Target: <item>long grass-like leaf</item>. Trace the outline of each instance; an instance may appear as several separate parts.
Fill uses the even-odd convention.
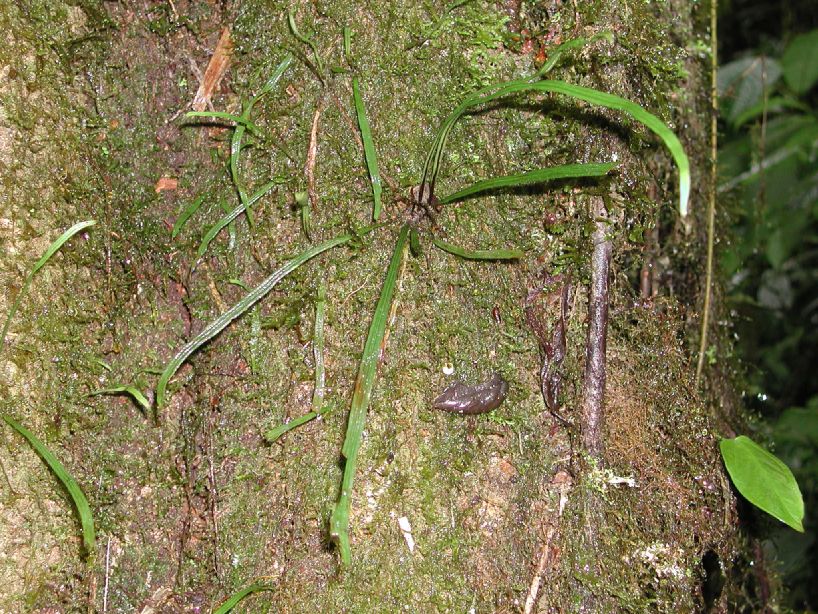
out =
[[[525,253],[521,250],[507,249],[485,250],[467,250],[434,238],[433,242],[435,246],[444,251],[465,259],[476,260],[509,260],[522,258]]]
[[[315,383],[312,401],[313,410],[318,413],[322,408],[324,403],[325,389],[324,339],[324,329],[326,305],[326,284],[323,280],[319,286],[318,292],[315,305],[315,318],[313,344],[313,350],[315,366]]]
[[[294,194],[295,203],[298,208],[301,222],[302,229],[307,239],[311,241],[312,229],[311,207],[309,201],[309,196],[307,191],[299,191]]]
[[[281,77],[284,73],[292,64],[294,60],[291,54],[287,54],[279,64],[265,83],[263,87],[259,91],[250,101],[245,111],[247,117],[261,97],[272,91],[277,85]]]
[[[249,123],[249,117],[255,105],[261,97],[274,89],[283,74],[292,63],[293,59],[291,55],[287,55],[277,67],[260,91],[250,101],[244,108],[241,118],[244,122],[238,122],[231,138],[230,170],[232,180],[239,194],[240,200],[244,206],[250,227],[254,226],[254,218],[249,204],[248,197],[239,173],[239,158],[242,147],[242,140],[245,132],[245,128]]]
[[[231,178],[239,195],[240,201],[246,211],[248,222],[251,228],[254,227],[254,217],[248,205],[248,197],[243,183],[240,178],[239,171],[239,160],[242,147],[242,141],[245,130],[242,125],[237,125],[231,138],[231,149],[229,165],[230,165]]]
[[[197,198],[184,209],[177,219],[172,230],[172,238],[174,238],[178,235],[185,224],[200,207],[204,200],[205,196],[203,195]]]
[[[324,406],[319,410],[309,412],[280,425],[268,431],[264,436],[268,443],[272,443],[291,430],[309,422],[314,419],[327,413],[333,409],[333,405],[329,404]]]
[[[550,80],[531,82],[524,80],[514,80],[484,88],[466,98],[444,121],[439,130],[435,141],[427,157],[421,189],[419,193],[424,194],[426,184],[433,190],[441,163],[442,153],[450,131],[459,118],[469,110],[516,93],[535,91],[546,93],[558,93],[596,105],[624,112],[650,129],[661,139],[670,152],[679,170],[679,211],[683,217],[687,215],[690,186],[690,168],[689,161],[680,142],[674,133],[661,120],[633,102],[617,96],[592,89],[566,83],[562,81]]]
[[[343,29],[343,50],[344,56],[348,64],[351,64],[351,28],[346,25]]]
[[[381,211],[381,197],[382,191],[381,180],[378,167],[377,156],[363,101],[360,92],[359,84],[357,78],[353,78],[353,98],[360,130],[364,147],[365,158],[371,182],[374,202],[373,219],[375,222],[379,219]]]
[[[221,218],[208,230],[203,238],[197,251],[196,258],[198,259],[202,257],[206,251],[211,241],[217,236],[219,232],[239,216],[242,212],[246,211],[275,186],[275,182],[268,182],[252,195],[246,202],[242,202],[232,210]]]
[[[540,169],[517,175],[502,176],[479,181],[446,197],[439,199],[439,204],[445,204],[466,198],[477,193],[504,187],[516,187],[535,184],[555,180],[567,178],[596,177],[603,176],[616,166],[612,163],[604,163],[602,164],[572,164]]]
[[[322,60],[315,45],[312,40],[307,38],[300,33],[295,22],[294,14],[291,9],[288,13],[288,25],[293,35],[301,42],[309,46],[312,51],[315,58],[318,69],[319,75],[323,76],[324,69]]]
[[[81,222],[75,224],[65,231],[53,242],[49,246],[26,277],[21,289],[13,303],[0,334],[0,354],[3,350],[6,336],[10,323],[20,304],[24,296],[26,295],[34,276],[62,246],[66,242],[76,234],[84,229],[96,224],[95,219]]]
[[[331,538],[339,545],[342,562],[347,565],[351,563],[351,556],[348,531],[352,489],[364,425],[378,366],[379,355],[386,330],[387,322],[397,281],[398,274],[404,255],[410,229],[408,225],[404,225],[400,232],[368,333],[356,380],[342,453],[346,459],[340,496],[331,516],[330,525]]]
[[[3,420],[25,438],[56,475],[68,492],[78,513],[82,529],[84,549],[87,557],[92,558],[95,554],[95,534],[94,523],[90,507],[84,494],[76,481],[52,452],[31,432],[9,416],[3,415]]]
[[[233,218],[227,226],[228,230],[228,249],[232,251],[236,245],[237,237],[236,221]],[[226,215],[231,214],[232,211],[225,201],[220,201],[219,205]],[[248,219],[249,222],[249,216]]]
[[[274,586],[258,583],[254,583],[244,588],[230,596],[226,601],[213,611],[213,614],[227,614],[232,611],[234,607],[246,597],[254,593],[265,591],[270,591],[274,590]]]
[[[418,257],[422,255],[422,250],[418,232],[414,228],[410,230],[409,240],[410,244],[410,252],[414,257]]]
[[[217,318],[206,325],[202,331],[180,349],[164,369],[157,384],[156,399],[157,410],[164,406],[166,388],[170,379],[184,362],[189,357],[207,342],[217,335],[235,319],[242,315],[269,292],[278,282],[307,261],[327,250],[345,243],[352,239],[354,235],[348,234],[331,239],[304,251],[286,263],[250,292],[241,300]]]
[[[261,317],[259,311],[258,304],[252,308],[250,315],[251,321],[250,331],[251,329],[251,335],[249,343],[249,360],[252,374],[257,374],[259,369],[258,354],[258,347],[261,334]],[[246,291],[251,291],[250,287],[242,281],[236,278],[228,280],[228,283],[237,285]]]
[[[589,38],[579,37],[565,42],[552,49],[548,49],[548,58],[546,61],[536,73],[536,78],[542,78],[546,73],[550,72],[559,61],[564,53],[569,50],[582,47],[589,43],[603,38],[609,41],[613,41],[613,33],[607,31],[596,34]]]
[[[146,414],[150,413],[151,407],[150,403],[140,390],[133,386],[129,385],[123,385],[94,391],[89,394],[89,396],[126,394],[132,397],[145,412]]]

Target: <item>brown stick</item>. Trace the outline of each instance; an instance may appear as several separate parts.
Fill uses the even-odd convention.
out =
[[[558,561],[560,552],[555,544],[559,535],[559,526],[563,512],[568,502],[568,495],[573,485],[570,475],[566,472],[560,471],[553,478],[550,486],[559,491],[559,504],[556,516],[548,520],[546,535],[524,607],[523,614],[532,614],[537,603],[542,582],[547,573],[554,569]]]
[[[320,102],[314,113],[307,156],[305,166],[305,171],[307,182],[307,189],[309,201],[313,211],[317,211],[317,200],[315,174],[315,165],[317,156],[318,142],[318,127],[323,105]]]
[[[542,548],[536,570],[529,589],[524,608],[524,614],[531,614],[534,610],[537,601],[542,580],[546,572],[551,566],[552,558],[554,558],[554,550],[552,547],[552,540],[556,530],[556,526],[550,525],[547,531],[546,537]]]
[[[592,274],[589,302],[589,324],[586,348],[586,361],[583,388],[583,397],[581,427],[581,440],[586,453],[591,457],[601,461],[603,447],[602,433],[604,414],[604,401],[606,378],[606,356],[608,312],[609,279],[612,245],[607,233],[609,226],[607,222],[607,212],[602,198],[594,198],[595,229],[593,233]]]

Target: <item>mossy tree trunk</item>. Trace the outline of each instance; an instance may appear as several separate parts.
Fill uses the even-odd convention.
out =
[[[703,252],[702,222],[709,185],[708,8],[685,2],[384,2],[368,7],[343,0],[294,6],[293,20],[319,54],[293,36],[287,24],[288,3],[256,0],[232,3],[174,1],[149,3],[23,2],[3,10],[10,38],[3,50],[2,162],[11,172],[4,188],[2,282],[15,290],[26,267],[60,229],[79,219],[96,218],[101,224],[69,246],[38,283],[13,327],[3,361],[4,407],[46,440],[83,485],[98,522],[99,550],[88,567],[80,562],[70,505],[53,479],[13,433],[4,432],[3,567],[2,607],[56,608],[171,612],[210,607],[256,578],[274,587],[244,602],[250,612],[698,611],[712,598],[721,609],[743,592],[734,500],[718,459],[715,417],[692,383]],[[438,195],[482,178],[572,162],[618,162],[610,178],[502,191],[445,206],[433,220],[412,210],[409,200],[437,126],[465,95],[488,83],[531,75],[560,41],[612,32],[565,56],[549,76],[632,99],[674,127],[691,157],[694,182],[689,229],[676,217],[677,170],[654,136],[622,115],[557,96],[518,96],[466,117],[453,131],[445,154]],[[126,397],[87,397],[91,391],[129,382],[149,392],[162,365],[201,328],[304,246],[368,224],[373,204],[351,97],[351,77],[359,78],[384,181],[384,227],[299,268],[250,312],[188,361],[170,385],[170,402],[154,420]],[[352,565],[341,569],[327,521],[339,494],[342,444],[357,363],[399,227],[411,218],[418,229],[422,251],[403,266],[363,442],[352,499]],[[230,128],[195,125],[183,118],[224,27],[234,41],[230,67],[211,99],[214,110],[238,113],[289,51],[297,58],[276,89],[258,103],[251,118],[261,129],[242,152],[240,173],[249,193],[272,179],[276,187],[256,205],[253,226],[242,216],[195,262],[201,235],[239,199],[229,175]],[[432,400],[455,379],[477,384],[495,372],[509,381],[509,396],[494,413],[467,418],[432,409]],[[328,414],[268,444],[263,433],[312,409],[314,305],[321,283],[327,288],[325,347]],[[433,236],[469,248],[522,247],[526,256],[512,263],[461,260],[432,247]],[[565,358],[541,377],[559,325],[565,328]],[[306,238],[294,194],[311,192],[312,233]],[[200,194],[205,201],[175,239],[170,232],[181,211]],[[722,593],[703,588],[718,583],[718,566],[735,572]],[[612,253],[609,271],[593,264],[602,244]],[[596,408],[603,412],[594,430],[582,419]],[[345,54],[342,31],[349,26],[351,47]],[[590,289],[608,285],[603,299]]]

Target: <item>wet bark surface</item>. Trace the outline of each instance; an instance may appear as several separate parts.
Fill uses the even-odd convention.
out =
[[[532,74],[557,43],[613,28],[613,40],[598,39],[556,67],[554,77],[628,97],[677,127],[700,173],[707,137],[695,120],[707,103],[699,60],[690,53],[700,16],[689,8],[638,3],[390,3],[370,8],[339,2],[295,5],[292,20],[314,48],[292,35],[284,2],[29,3],[5,9],[0,162],[4,165],[2,283],[16,293],[25,270],[60,231],[78,219],[98,219],[98,227],[71,242],[36,283],[11,331],[2,364],[3,412],[19,417],[59,455],[89,497],[99,533],[92,564],[83,564],[71,505],[55,480],[14,432],[2,432],[2,609],[22,602],[29,611],[206,611],[256,579],[274,588],[248,598],[245,611],[544,611],[698,610],[704,602],[702,557],[710,551],[728,567],[736,552],[732,496],[724,480],[708,411],[692,389],[686,322],[693,310],[686,284],[699,270],[684,260],[650,301],[638,301],[643,229],[659,218],[659,246],[679,241],[691,261],[700,245],[679,235],[670,212],[676,171],[652,137],[617,114],[556,97],[522,97],[466,117],[451,134],[435,193],[443,195],[478,179],[563,163],[618,160],[618,171],[611,179],[496,192],[420,215],[411,203],[434,131],[464,95],[488,83]],[[152,398],[157,372],[189,340],[288,259],[308,246],[363,226],[371,220],[371,190],[352,104],[351,77],[359,77],[384,182],[384,226],[303,266],[182,366],[155,421],[126,396],[87,396],[96,390],[132,383]],[[341,485],[340,453],[358,360],[398,230],[406,219],[417,225],[421,249],[402,270],[358,464],[350,520],[352,565],[343,569],[329,538],[328,521]],[[230,172],[231,123],[203,126],[182,118],[193,104],[238,115],[288,52],[296,59],[277,87],[256,104],[238,171],[248,195],[270,181],[275,185],[254,207],[254,225],[242,215],[196,259],[202,236],[240,198]],[[492,412],[470,416],[437,411],[433,400],[454,381],[484,382],[497,373],[508,394]],[[326,284],[324,351],[328,413],[268,444],[265,432],[314,409],[314,316],[319,287]],[[527,250],[519,263],[464,261],[432,247],[433,236],[473,249],[515,247]],[[526,313],[531,290],[557,275],[572,280],[538,307],[544,335],[536,334]],[[184,209],[200,195],[203,204],[174,237],[171,231]],[[307,192],[311,231],[308,239],[296,193]],[[600,236],[606,244],[607,273],[595,256]],[[350,49],[344,50],[343,27],[351,28]],[[608,207],[604,225],[593,203]]]

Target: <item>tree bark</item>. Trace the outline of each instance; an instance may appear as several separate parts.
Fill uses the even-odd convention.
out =
[[[19,195],[47,180],[48,197],[7,208],[2,222],[9,248],[0,261],[3,283],[17,289],[19,274],[70,221],[95,218],[101,223],[50,267],[13,325],[3,363],[4,412],[12,413],[42,437],[75,476],[91,502],[100,543],[92,565],[81,565],[69,501],[33,455],[9,432],[0,454],[9,489],[0,509],[10,523],[0,538],[14,565],[3,567],[0,609],[25,600],[31,607],[150,612],[206,610],[257,579],[273,589],[247,598],[247,611],[418,612],[696,611],[736,607],[746,572],[731,493],[718,454],[713,414],[693,386],[696,302],[704,242],[700,231],[708,179],[708,67],[692,50],[706,35],[703,7],[683,1],[652,5],[636,0],[565,3],[303,3],[292,7],[293,35],[285,4],[250,0],[234,4],[177,0],[171,3],[80,3],[5,7],[4,19],[18,38],[4,49],[4,63],[27,87],[3,86],[2,164],[25,167],[8,183]],[[677,169],[652,134],[619,113],[558,96],[513,97],[461,119],[447,142],[436,192],[443,195],[482,178],[567,163],[617,161],[610,178],[492,192],[420,214],[410,202],[435,130],[464,96],[489,83],[532,75],[558,44],[581,36],[591,42],[567,52],[548,76],[629,98],[674,127],[692,159],[694,234],[685,235],[675,213]],[[384,184],[383,226],[298,268],[254,308],[188,360],[171,382],[169,402],[155,423],[127,397],[86,395],[127,382],[152,395],[157,367],[264,278],[306,247],[371,223],[372,195],[350,87],[358,77]],[[399,280],[353,485],[350,527],[352,565],[341,566],[327,526],[341,484],[341,447],[361,351],[400,225],[408,219],[418,231],[421,253],[407,259]],[[214,50],[228,27],[234,48],[220,87],[211,92],[212,109],[239,115],[288,52],[296,59],[279,84],[256,103],[237,169],[248,195],[272,180],[276,186],[254,206],[254,226],[242,216],[215,238],[200,262],[194,256],[204,233],[240,200],[230,175],[231,122],[209,127],[184,119]],[[475,385],[498,373],[509,383],[508,396],[495,412],[470,417],[438,412],[431,401],[456,379]],[[268,444],[265,432],[312,410],[316,292],[326,283],[324,344],[328,413]],[[469,249],[517,247],[526,255],[513,263],[461,260],[433,247],[435,237]],[[649,300],[638,299],[642,253],[665,265]],[[560,325],[563,346],[557,366],[548,368],[546,343]],[[184,209],[200,195],[204,202],[175,237],[170,232]],[[308,239],[295,193],[308,191],[312,230]],[[570,282],[572,309],[552,285],[556,275]],[[709,590],[721,569],[731,581],[724,590]],[[40,137],[51,156],[25,152]],[[52,548],[49,559],[35,547],[41,538]],[[659,244],[643,250],[642,232]],[[25,573],[26,560],[43,573]]]

